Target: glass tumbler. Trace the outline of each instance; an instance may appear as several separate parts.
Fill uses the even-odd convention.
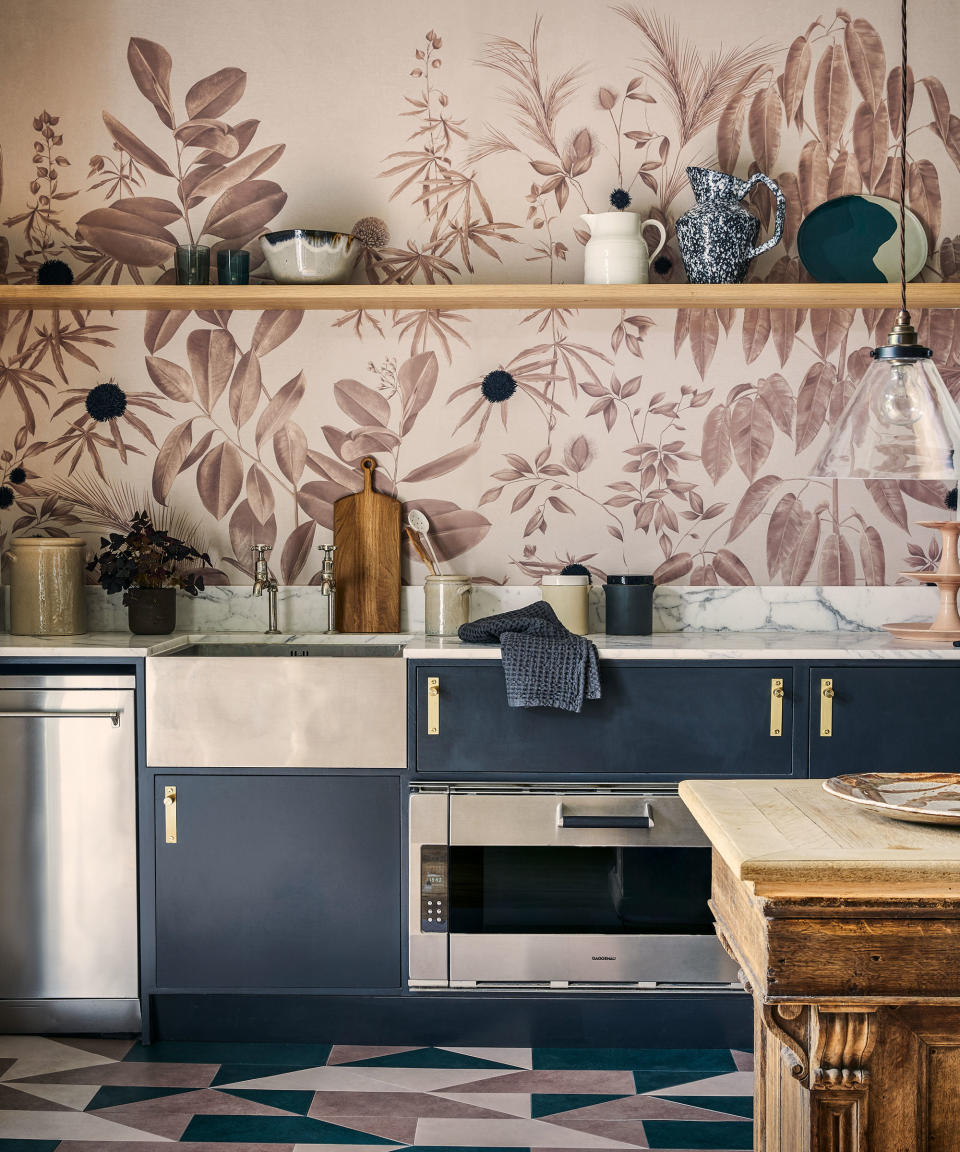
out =
[[[177,245],[175,257],[176,281],[178,285],[206,285],[209,281],[209,262],[210,250],[207,246],[195,244]]]
[[[221,249],[217,255],[217,261],[218,283],[222,285],[245,285],[249,284],[250,255],[248,251],[241,249]]]

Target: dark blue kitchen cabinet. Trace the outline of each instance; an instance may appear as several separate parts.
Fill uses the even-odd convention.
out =
[[[664,781],[695,777],[744,775],[788,777],[799,773],[794,718],[799,706],[792,665],[698,662],[660,665],[610,660],[602,663],[602,700],[586,702],[580,714],[544,708],[524,709],[508,707],[501,661],[458,661],[413,663],[409,681],[410,737],[408,747],[412,770],[438,778],[591,776],[600,781],[638,775]],[[437,732],[431,732],[430,708],[435,710]]]
[[[396,989],[401,985],[400,778],[378,774],[204,774],[155,773],[156,987],[173,990]],[[165,789],[175,787],[176,843],[167,843]]]
[[[954,771],[957,753],[954,719],[960,698],[960,664],[934,660],[895,665],[881,662],[809,667],[809,738],[810,776],[818,778],[857,772]]]

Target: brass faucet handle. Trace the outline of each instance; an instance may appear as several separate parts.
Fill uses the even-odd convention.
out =
[[[254,544],[250,546],[250,550],[256,554],[258,559],[264,559],[266,553],[272,551],[272,545]]]

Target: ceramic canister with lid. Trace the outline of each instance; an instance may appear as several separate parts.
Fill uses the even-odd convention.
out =
[[[469,621],[470,594],[472,589],[470,577],[456,574],[426,575],[424,584],[425,606],[425,634],[432,636],[456,636],[460,626]]]
[[[13,540],[5,555],[9,565],[11,633],[18,635],[54,636],[77,635],[86,632],[86,609],[84,585],[86,541],[75,538],[23,537]]]
[[[606,633],[610,635],[651,635],[654,584],[652,575],[612,574],[607,576],[605,588]]]
[[[584,635],[589,631],[588,620],[589,577],[584,575],[543,575],[541,579],[541,599],[551,606],[562,624],[571,632]]]

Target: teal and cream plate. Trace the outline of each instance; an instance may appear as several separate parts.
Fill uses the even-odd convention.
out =
[[[828,200],[813,210],[800,224],[797,240],[800,259],[807,272],[819,283],[837,283],[897,282],[899,278],[899,204],[889,199],[873,195],[855,194]],[[925,267],[928,251],[927,237],[922,222],[908,209],[905,218],[905,252],[906,280],[912,280]]]

